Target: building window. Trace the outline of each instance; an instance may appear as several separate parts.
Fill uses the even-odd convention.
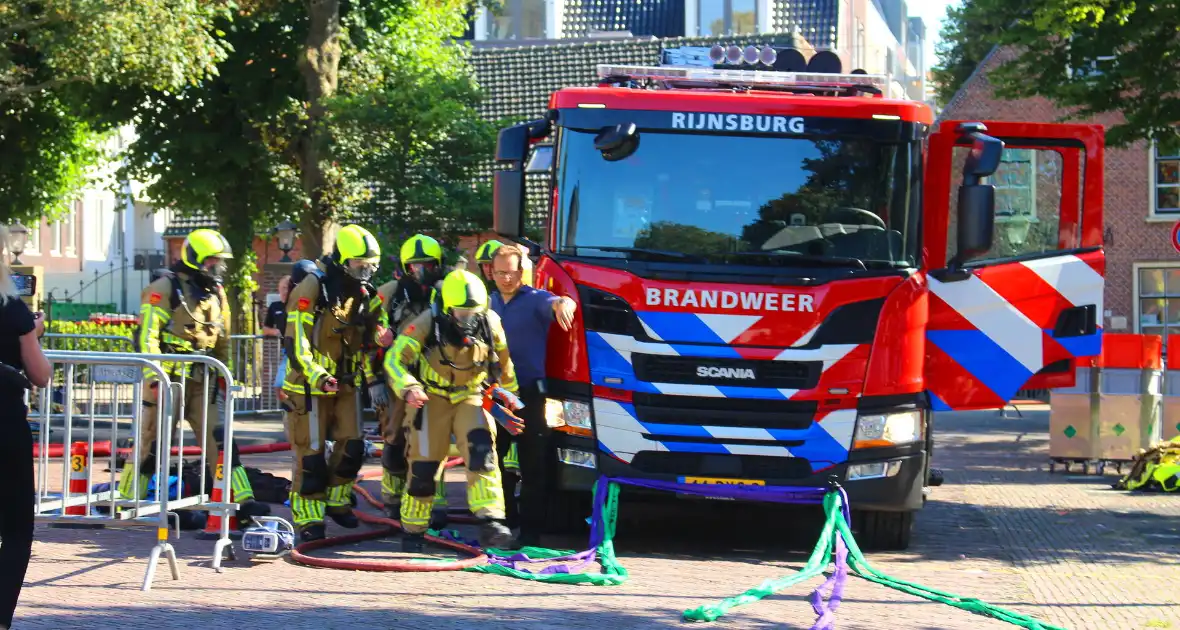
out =
[[[993,228],[993,245],[988,252],[975,257],[973,262],[1007,259],[1020,256],[1024,257],[1053,255],[1071,247],[1073,236],[1060,230],[1064,200],[1062,195],[1064,158],[1057,150],[1008,148],[1004,151],[999,168],[989,180],[995,188],[996,219]],[[953,254],[957,249],[957,187],[952,187],[948,231],[948,253]],[[971,148],[958,146],[954,148],[952,172],[961,172]]]
[[[64,229],[65,253],[70,256],[75,256],[77,252],[76,231],[76,219],[83,214],[83,200],[76,200],[73,207],[64,219],[63,228]]]
[[[1180,333],[1180,267],[1154,266],[1150,267],[1144,266],[1137,269],[1136,296],[1136,329],[1140,334],[1161,335],[1166,345],[1168,335]]]
[[[991,179],[995,188],[996,208],[996,222],[1008,221],[1015,217],[1023,217],[1033,222],[1037,221],[1036,212],[1036,151],[1027,149],[1004,149],[1000,166]]]
[[[757,33],[757,0],[698,0],[698,33],[703,36],[718,36]]]
[[[546,39],[546,0],[504,0],[497,6],[488,8],[487,18],[486,40]]]
[[[51,255],[60,255],[62,251],[62,220],[57,220],[49,225],[51,236]]]
[[[1155,179],[1154,212],[1161,215],[1171,215],[1180,214],[1180,138],[1174,135],[1154,141],[1154,169]]]

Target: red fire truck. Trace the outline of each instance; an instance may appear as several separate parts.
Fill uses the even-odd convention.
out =
[[[1103,130],[1101,126],[954,120],[936,122],[926,104],[887,96],[887,78],[863,73],[764,70],[755,63],[745,66],[598,66],[599,84],[553,92],[546,117],[500,130],[494,186],[496,232],[528,245],[538,259],[535,285],[577,300],[579,307],[572,332],[551,331],[545,384],[555,472],[549,480],[554,520],[585,518],[587,491],[599,474],[687,483],[818,487],[835,474],[849,494],[857,534],[869,548],[904,549],[928,490],[934,411],[1000,409],[1020,390],[1072,384],[1074,361],[1100,353],[1103,288]],[[525,172],[548,173],[551,199],[542,244],[524,237]]]

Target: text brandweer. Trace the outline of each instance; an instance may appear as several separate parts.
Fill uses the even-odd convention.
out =
[[[687,308],[717,308],[730,310],[804,312],[814,312],[814,296],[805,294],[781,293],[766,293],[646,288],[646,305],[651,306],[680,307]]]

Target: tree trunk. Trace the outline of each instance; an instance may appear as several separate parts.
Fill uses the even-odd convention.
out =
[[[253,272],[256,266],[256,257],[253,250],[254,230],[253,219],[244,206],[244,202],[236,186],[221,190],[218,196],[218,217],[221,231],[229,243],[235,257],[227,261],[227,276],[225,284],[233,317],[233,334],[252,334],[253,316],[252,296],[248,296],[253,287]]]
[[[326,102],[335,94],[341,53],[340,0],[305,0],[310,24],[303,53],[298,64],[307,89],[308,119],[301,138],[297,140],[295,155],[300,170],[301,182],[310,204],[301,218],[301,242],[305,258],[319,258],[334,240],[336,214],[333,175],[329,173],[324,148],[330,144],[330,133],[325,122]]]

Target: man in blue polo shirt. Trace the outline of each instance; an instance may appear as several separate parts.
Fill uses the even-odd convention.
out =
[[[513,486],[504,474],[506,506],[510,522],[518,511],[521,531],[518,539],[525,545],[537,545],[544,522],[544,508],[548,461],[546,454],[549,431],[544,414],[544,395],[541,386],[545,371],[547,338],[550,326],[555,321],[565,332],[571,328],[577,303],[569,297],[559,296],[524,284],[524,254],[519,247],[509,244],[498,248],[493,259],[493,279],[497,289],[491,296],[490,306],[501,318],[520,389],[520,396],[525,407],[520,414],[525,423],[524,433],[515,437],[518,445],[521,488],[519,507],[514,507]],[[503,462],[512,438],[502,427],[496,439],[503,473]]]

